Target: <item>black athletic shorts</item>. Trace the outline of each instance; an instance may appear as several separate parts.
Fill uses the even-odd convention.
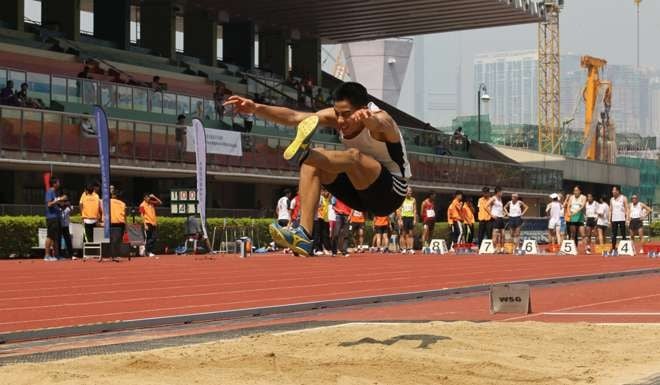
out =
[[[287,227],[289,223],[289,220],[285,219],[279,219],[278,221],[278,225],[282,227]]]
[[[522,226],[523,221],[521,217],[510,217],[508,221],[509,228],[512,229],[516,229]]]
[[[424,226],[427,226],[428,229],[430,234],[432,234],[434,230],[435,222],[435,220],[429,220],[424,222]]]
[[[586,226],[590,228],[595,228],[597,225],[597,218],[589,217],[591,218],[587,218],[586,222]]]
[[[360,222],[350,222],[351,230],[356,231],[364,228],[364,223]]]
[[[403,231],[410,231],[414,229],[414,218],[412,217],[403,217],[402,220],[403,227]]]
[[[503,218],[493,218],[492,220],[493,228],[498,230],[506,228],[505,227],[505,222]]]
[[[630,220],[629,229],[632,231],[637,231],[641,228],[643,227],[643,223],[641,219],[639,218],[634,218]]]
[[[385,167],[381,167],[381,172],[377,179],[365,190],[357,190],[353,185],[346,173],[338,174],[335,180],[331,183],[324,186],[331,194],[353,209],[364,212],[369,212],[377,216],[388,216],[400,207],[405,197],[405,192],[408,185],[404,179],[393,176]]]
[[[46,220],[47,224],[47,238],[51,239],[59,244],[61,236],[61,223],[59,218],[49,218]]]
[[[375,233],[378,234],[387,234],[388,232],[389,226],[385,225],[387,226],[375,226]]]
[[[576,227],[578,228],[584,226],[584,223],[582,222],[567,222],[566,224],[568,228],[572,227]]]

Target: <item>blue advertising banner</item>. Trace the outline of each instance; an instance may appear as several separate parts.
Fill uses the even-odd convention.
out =
[[[206,166],[207,148],[205,128],[199,119],[193,119],[192,123],[194,142],[196,157],[197,189],[198,208],[200,215],[203,232],[205,237],[208,238],[206,226]]]
[[[93,114],[95,118],[96,128],[98,138],[99,152],[99,157],[101,176],[101,191],[103,216],[104,234],[104,239],[109,239],[110,237],[110,178],[109,140],[107,117],[103,109],[99,106],[93,106]]]

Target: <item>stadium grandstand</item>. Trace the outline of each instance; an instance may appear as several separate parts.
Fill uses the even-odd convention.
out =
[[[531,1],[474,1],[468,6],[442,1],[433,4],[405,5],[405,16],[399,12],[401,5],[360,4],[353,13],[351,3],[341,4],[353,16],[337,18],[327,7],[305,6],[306,2],[288,1],[300,13],[282,14],[269,3],[193,1],[33,1],[40,9],[40,20],[24,19],[25,0],[9,0],[0,20],[0,84],[11,80],[16,91],[23,82],[28,84],[29,104],[4,103],[0,110],[0,166],[3,179],[13,181],[0,189],[0,200],[6,213],[28,211],[42,200],[39,172],[49,168],[67,181],[68,186],[82,186],[96,175],[98,165],[91,107],[99,103],[109,114],[113,174],[129,202],[140,202],[140,191],[167,191],[173,187],[189,185],[194,172],[194,152],[177,152],[177,117],[185,115],[184,126],[194,117],[202,118],[207,128],[241,131],[242,156],[209,155],[209,210],[219,215],[262,215],[255,207],[272,204],[283,186],[296,184],[295,170],[281,159],[280,152],[291,141],[293,130],[248,116],[241,116],[221,107],[222,99],[232,94],[248,96],[271,104],[313,109],[324,106],[339,81],[321,70],[320,45],[324,42],[339,42],[539,21],[542,11]],[[447,193],[458,187],[475,194],[484,183],[499,184],[533,198],[562,187],[564,174],[557,168],[531,167],[496,158],[454,142],[448,135],[381,101],[377,101],[402,127],[414,173],[412,185],[420,195],[431,189]],[[319,144],[329,149],[338,146],[337,137],[328,130],[315,137]],[[93,31],[81,31],[80,17],[85,13],[93,18]],[[634,180],[596,180],[604,185],[616,183],[635,186]],[[183,50],[177,50],[176,34],[183,33]],[[415,18],[418,22],[410,24],[407,18]],[[440,22],[451,16],[452,23]]]

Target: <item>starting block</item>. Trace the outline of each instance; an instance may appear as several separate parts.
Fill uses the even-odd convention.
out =
[[[502,313],[518,313],[527,314],[531,313],[531,298],[529,285],[525,284],[504,284],[491,286],[489,295],[490,299],[490,310],[491,314]]]
[[[560,255],[577,255],[577,248],[575,242],[572,240],[563,240],[559,252]]]
[[[430,243],[429,252],[432,254],[438,254],[442,255],[447,253],[448,251],[447,245],[444,239],[432,239]]]
[[[632,240],[622,240],[618,243],[616,252],[617,251],[618,255],[636,256],[635,255],[635,248],[633,243]]]

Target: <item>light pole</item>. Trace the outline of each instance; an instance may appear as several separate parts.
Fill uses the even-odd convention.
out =
[[[477,94],[477,105],[478,109],[477,114],[477,127],[478,131],[477,136],[477,141],[481,142],[481,118],[480,120],[481,112],[480,114],[481,108],[481,103],[482,101],[486,103],[490,100],[490,96],[488,95],[485,83],[480,83]],[[483,90],[483,95],[481,94]]]

